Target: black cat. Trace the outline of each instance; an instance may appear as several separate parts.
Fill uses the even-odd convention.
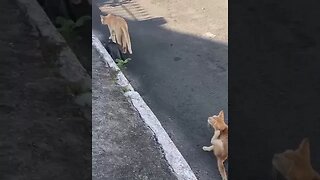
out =
[[[108,52],[112,58],[114,60],[119,59],[123,60],[125,59],[123,54],[121,50],[121,48],[119,44],[115,43],[110,39],[109,39],[107,43],[106,42],[105,47]]]

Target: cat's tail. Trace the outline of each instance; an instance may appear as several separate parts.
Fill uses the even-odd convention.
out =
[[[129,54],[132,54],[131,42],[129,32],[127,27],[124,31],[125,40],[126,42],[125,41],[126,45],[126,46],[129,52]]]

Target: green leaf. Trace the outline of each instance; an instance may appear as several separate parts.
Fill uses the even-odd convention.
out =
[[[69,19],[59,16],[56,18],[56,23],[62,26],[66,26],[66,25],[70,26],[74,24],[75,24],[73,20]]]
[[[78,27],[83,26],[86,21],[91,20],[91,16],[84,16],[80,17],[77,21],[76,20],[75,27]]]
[[[63,25],[66,20],[64,17],[58,16],[58,18],[57,16],[55,20],[56,24]]]

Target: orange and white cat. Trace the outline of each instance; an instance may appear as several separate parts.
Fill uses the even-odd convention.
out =
[[[110,33],[110,35],[109,39],[112,39],[113,42],[119,44],[122,49],[122,52],[125,53],[130,52],[128,53],[132,54],[131,43],[130,36],[128,31],[128,27],[127,23],[124,18],[111,14],[106,15],[108,16],[104,16],[100,15],[101,19],[101,23],[104,25],[107,25]]]
[[[273,156],[272,163],[273,166],[282,176],[288,180],[320,180],[320,176],[313,168],[310,161],[310,148],[309,141],[307,138],[303,139],[299,146],[296,150],[287,150],[282,153],[276,154]]]
[[[208,118],[208,122],[211,127],[214,128],[214,134],[211,140],[211,146],[207,147],[208,146],[203,146],[202,150],[207,151],[213,151],[213,152],[217,159],[218,168],[221,176],[223,180],[227,180],[227,176],[226,171],[224,166],[224,162],[228,157],[228,125],[225,123],[224,118],[224,112],[220,111],[218,116],[216,115],[213,116]]]

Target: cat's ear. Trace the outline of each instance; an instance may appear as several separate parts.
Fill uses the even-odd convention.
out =
[[[310,147],[309,140],[308,138],[304,138],[300,144],[298,150],[299,151],[302,156],[303,154],[304,159],[308,161],[309,163],[310,161]]]
[[[223,119],[224,119],[224,113],[222,109],[219,113],[219,117]]]

